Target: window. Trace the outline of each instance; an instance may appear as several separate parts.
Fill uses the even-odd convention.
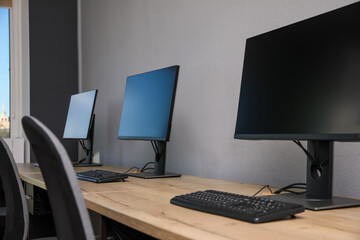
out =
[[[16,162],[28,162],[30,157],[29,143],[24,141],[24,135],[21,124],[21,116],[29,114],[29,43],[28,0],[0,0],[0,119],[0,136],[3,137],[13,154]]]
[[[0,102],[1,106],[0,111],[0,137],[6,138],[10,138],[10,40],[9,42],[10,36],[9,13],[10,9],[0,8]]]

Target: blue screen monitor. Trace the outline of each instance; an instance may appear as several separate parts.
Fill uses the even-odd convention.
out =
[[[92,90],[94,91],[90,91],[77,94],[71,96],[69,108],[64,131],[63,138],[68,139],[87,139],[89,135],[91,119],[92,119],[97,92],[97,90]]]
[[[166,68],[127,77],[123,106],[118,136],[119,139],[155,140],[158,141],[169,141],[171,120],[175,94],[178,71],[178,66],[175,66]]]
[[[97,94],[97,90],[89,91],[77,94],[71,96],[65,127],[63,137],[65,139],[75,139],[80,141],[80,143],[87,155],[86,159],[82,159],[73,165],[79,166],[92,164],[92,157],[93,135],[95,119],[94,110],[95,103]],[[86,160],[86,164],[81,164],[79,163]]]
[[[135,140],[146,140],[152,142],[156,154],[155,169],[154,173],[143,173],[148,177],[164,177],[166,146],[166,141],[169,141],[172,117],[179,69],[178,65],[130,76],[127,78],[122,111],[118,135],[118,139]]]

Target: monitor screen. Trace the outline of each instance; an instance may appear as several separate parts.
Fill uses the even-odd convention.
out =
[[[303,204],[307,209],[320,210],[343,207],[360,206],[360,201],[351,199],[332,196],[334,156],[334,141],[360,141],[360,6],[359,2],[330,12],[247,39],[246,44],[235,134],[235,138],[260,140],[264,139],[285,140],[293,140],[305,153],[307,157],[306,184],[306,194],[276,194],[267,197],[283,201]],[[307,140],[307,149],[303,146],[299,140]]]
[[[88,139],[94,108],[96,98],[97,94],[97,90],[90,91],[77,94],[71,96],[65,128],[63,138],[68,139]]]
[[[235,134],[235,138],[244,139],[299,139],[360,140],[360,2],[348,6],[293,24],[247,39],[245,53]]]
[[[118,135],[118,139],[156,140],[154,141],[168,141],[169,139],[171,121],[176,89],[179,66],[173,66],[132,76],[127,77],[122,111]]]

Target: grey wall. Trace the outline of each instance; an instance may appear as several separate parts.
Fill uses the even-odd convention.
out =
[[[51,129],[54,133],[63,143],[68,152],[71,159],[77,160],[78,145],[76,141],[72,140],[62,140],[63,133],[69,104],[71,95],[78,92],[78,75],[77,42],[77,4],[76,0],[29,0],[29,20],[30,50],[30,114],[36,117]],[[32,155],[31,159],[33,162],[34,158]]]
[[[187,174],[233,180],[241,182],[282,186],[292,182],[305,182],[305,155],[300,148],[290,141],[246,141],[233,139],[246,38],[349,4],[357,1],[350,0],[193,0],[81,0],[81,69],[83,90],[98,88],[99,92],[96,109],[95,150],[100,152],[102,162],[130,167],[135,165],[140,166],[153,159],[153,151],[149,142],[116,140],[120,119],[126,76],[171,65],[177,64],[181,66],[179,77],[171,137],[168,146],[167,170]],[[360,143],[335,143],[335,167],[334,188],[336,194],[360,197]]]

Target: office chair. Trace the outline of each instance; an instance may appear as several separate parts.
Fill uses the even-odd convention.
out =
[[[6,210],[5,195],[4,190],[2,186],[3,186],[1,176],[0,178],[0,239],[4,236],[6,220]]]
[[[95,239],[88,212],[72,164],[64,147],[58,139],[45,125],[35,118],[30,116],[26,116],[22,118],[23,128],[32,148],[34,154],[41,170],[45,183],[53,215],[56,231],[58,239],[74,240],[83,239]]]
[[[2,180],[3,190],[4,191],[6,208],[5,231],[3,239],[11,239],[18,240],[23,239],[23,240],[27,239],[28,232],[29,226],[29,216],[27,204],[25,199],[25,195],[18,171],[12,154],[9,148],[3,139],[0,136],[0,175]],[[5,213],[2,211],[2,215]]]

